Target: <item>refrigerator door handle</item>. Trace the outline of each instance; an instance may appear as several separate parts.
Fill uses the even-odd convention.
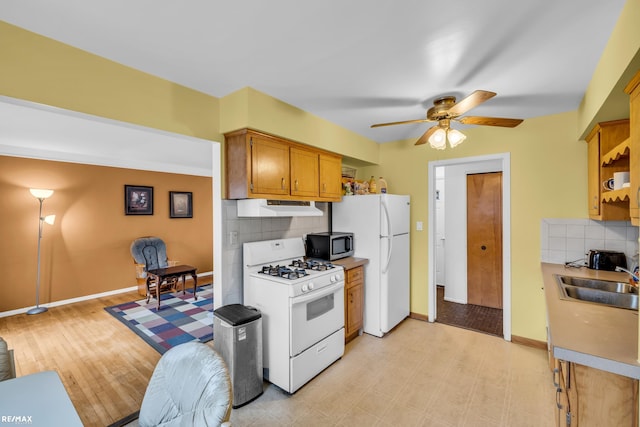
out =
[[[388,252],[386,262],[382,270],[382,274],[386,274],[389,268],[391,258],[392,250],[392,240],[393,242],[392,236],[387,236],[385,237],[388,241]]]
[[[387,236],[390,236],[389,237],[393,235],[392,230],[391,221],[389,212],[388,207],[384,200],[381,200],[381,205],[383,209],[386,224]]]
[[[388,241],[388,252],[386,262],[382,270],[383,274],[387,273],[389,266],[391,258],[392,250],[392,235],[393,237],[391,226],[391,222],[388,208],[386,204],[383,199],[381,205],[382,205],[386,223],[387,227],[387,236],[380,236],[385,237]]]

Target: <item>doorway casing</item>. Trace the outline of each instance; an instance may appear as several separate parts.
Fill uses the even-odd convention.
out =
[[[436,167],[467,165],[471,166],[484,162],[500,162],[503,175],[502,191],[503,197],[502,211],[503,219],[503,305],[503,338],[511,342],[511,252],[510,243],[511,239],[510,232],[510,152],[490,155],[452,159],[448,160],[434,161],[428,163],[428,198],[430,206],[435,206],[436,200]],[[429,322],[434,322],[437,316],[436,309],[436,245],[437,241],[436,230],[436,214],[435,209],[429,209],[428,216],[428,316]]]

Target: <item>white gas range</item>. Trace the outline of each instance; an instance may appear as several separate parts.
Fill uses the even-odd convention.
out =
[[[305,252],[303,238],[292,238],[248,243],[243,244],[244,286],[244,304],[258,308],[262,312],[263,338],[263,358],[264,378],[289,393],[293,393],[344,354],[344,272],[342,267],[321,261],[304,259]]]

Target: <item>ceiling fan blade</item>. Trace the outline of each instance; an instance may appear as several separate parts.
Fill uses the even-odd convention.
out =
[[[483,103],[493,97],[497,94],[494,92],[486,91],[482,90],[477,90],[472,93],[463,99],[458,102],[452,107],[448,110],[450,115],[454,116],[458,116],[462,115],[471,109]]]
[[[421,145],[426,143],[431,135],[438,129],[439,125],[435,125],[430,128],[419,138],[415,144],[416,145]]]
[[[463,124],[482,125],[495,126],[508,127],[512,128],[518,126],[524,119],[499,118],[491,117],[467,116],[456,120]]]
[[[420,119],[403,121],[396,122],[382,123],[371,125],[371,129],[372,128],[395,125],[403,124],[418,123],[430,121],[432,121],[424,117],[424,119]]]

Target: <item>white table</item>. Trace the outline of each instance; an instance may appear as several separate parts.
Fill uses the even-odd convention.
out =
[[[62,427],[83,426],[83,425],[59,376],[56,371],[44,371],[0,382],[0,426],[27,425],[31,426]]]

